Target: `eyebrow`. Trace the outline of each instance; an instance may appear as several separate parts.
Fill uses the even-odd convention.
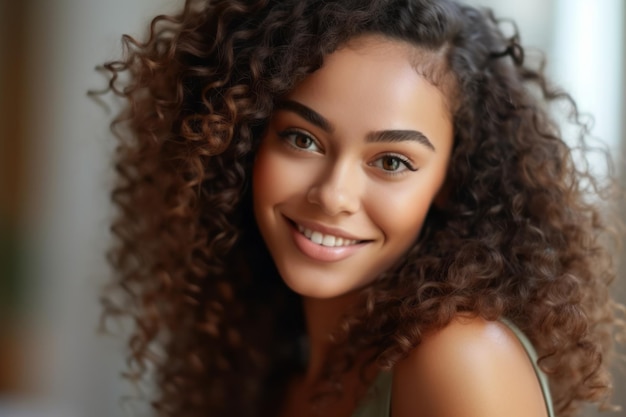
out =
[[[294,112],[306,120],[322,129],[328,133],[332,133],[334,130],[334,126],[324,117],[312,109],[298,102],[291,100],[281,100],[276,105],[276,110],[288,110]]]
[[[413,141],[421,144],[435,152],[435,148],[431,141],[421,132],[414,130],[384,130],[368,133],[366,140],[369,143],[384,142],[390,143],[408,141]],[[332,123],[314,110],[303,104],[292,100],[280,100],[275,107],[276,110],[286,110],[294,112],[312,124],[315,125],[328,133],[332,133],[335,129]]]
[[[391,143],[395,142],[412,141],[420,143],[434,152],[435,148],[431,141],[421,132],[414,130],[387,130],[383,131],[372,132],[367,135],[366,142],[384,142]]]

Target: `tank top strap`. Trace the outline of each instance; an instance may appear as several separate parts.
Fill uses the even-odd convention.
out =
[[[361,404],[352,415],[352,417],[390,417],[392,382],[392,371],[381,371],[373,382]]]
[[[508,327],[516,336],[524,348],[532,364],[541,387],[548,415],[548,417],[555,417],[554,409],[547,376],[540,368],[537,363],[538,359],[538,356],[532,344],[526,335],[512,322],[505,318],[501,318],[500,321]]]
[[[366,397],[362,403],[352,415],[352,417],[389,417],[390,413],[392,386],[392,371],[381,371],[370,388]],[[548,417],[555,417],[548,379],[545,373],[541,370],[537,364],[538,356],[532,344],[528,338],[517,326],[507,319],[503,318],[500,321],[508,327],[513,332],[524,348],[534,369],[542,391]]]

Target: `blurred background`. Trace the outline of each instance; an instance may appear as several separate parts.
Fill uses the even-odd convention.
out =
[[[86,90],[105,86],[105,79],[93,69],[97,64],[119,57],[121,50],[120,36],[124,33],[142,36],[152,15],[179,9],[181,0],[0,0],[0,417],[118,417],[126,414],[120,398],[134,391],[119,377],[124,368],[123,340],[97,334],[100,309],[97,295],[110,274],[103,256],[109,242],[108,223],[111,213],[108,191],[111,180],[110,159],[114,144],[108,132],[109,114],[86,96]],[[471,3],[494,8],[499,16],[515,18],[519,26],[524,44],[547,52],[549,74],[572,93],[582,110],[595,115],[594,133],[610,146],[623,181],[625,176],[623,158],[626,147],[624,136],[625,96],[624,61],[625,50],[623,26],[626,14],[623,0],[471,0]],[[615,400],[626,407],[625,371],[617,379]],[[623,266],[620,280],[613,290],[624,301],[626,274]],[[624,411],[613,416],[626,416]]]

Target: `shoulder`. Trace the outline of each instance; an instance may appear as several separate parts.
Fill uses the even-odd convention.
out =
[[[394,367],[392,399],[392,415],[396,417],[421,416],[444,417],[453,416],[457,417],[524,416],[546,416],[542,392],[532,364],[518,338],[506,325],[500,322],[461,316],[442,329],[424,336],[422,343]]]

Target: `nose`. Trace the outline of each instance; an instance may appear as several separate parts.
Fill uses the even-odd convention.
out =
[[[310,187],[307,194],[307,199],[309,203],[319,206],[326,215],[334,216],[343,213],[352,214],[358,211],[361,206],[361,190],[360,171],[352,167],[347,161],[329,168],[322,173],[319,180]]]

